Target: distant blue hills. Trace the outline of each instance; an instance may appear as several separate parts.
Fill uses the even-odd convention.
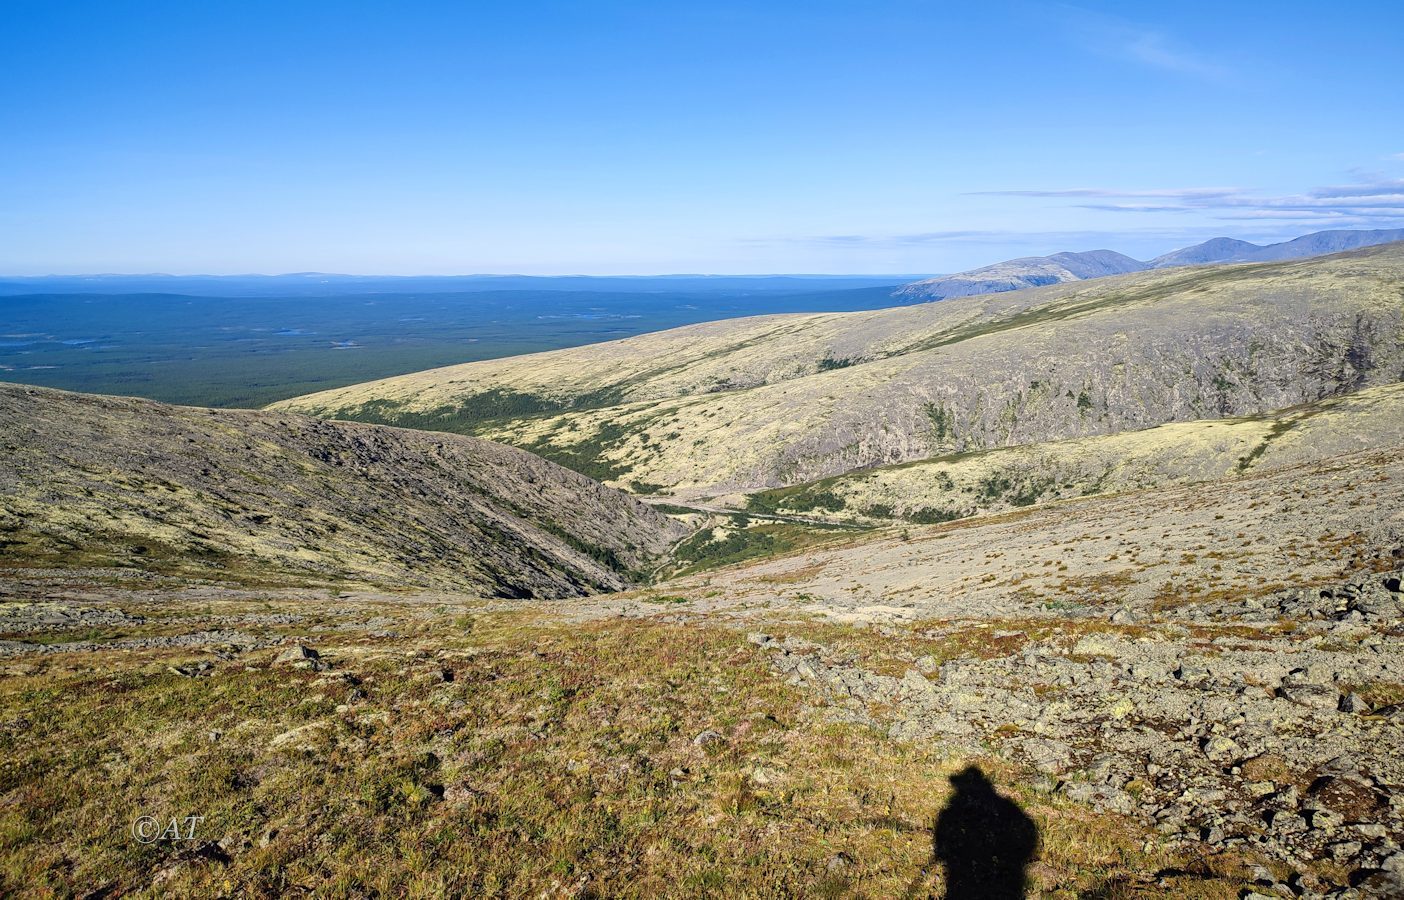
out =
[[[0,277],[0,296],[39,294],[170,294],[217,297],[282,297],[381,294],[464,293],[499,291],[580,291],[610,293],[808,293],[889,287],[898,302],[918,302],[1005,291],[1175,266],[1283,260],[1315,256],[1404,240],[1404,229],[1320,231],[1283,242],[1261,245],[1222,236],[1143,261],[1106,249],[1012,259],[960,273],[932,277],[913,274],[869,275],[827,275],[805,274],[755,275],[537,276],[506,274],[411,276],[368,276],[310,272],[269,275],[92,274]]]

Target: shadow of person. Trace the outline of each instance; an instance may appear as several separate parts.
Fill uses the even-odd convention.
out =
[[[955,791],[937,819],[933,834],[933,857],[945,867],[946,900],[1017,900],[1026,896],[1026,868],[1038,847],[1038,831],[1033,821],[1012,801],[998,794],[979,767],[971,766],[950,778]]]

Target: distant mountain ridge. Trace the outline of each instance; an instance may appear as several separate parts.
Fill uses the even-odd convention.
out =
[[[1027,257],[1010,260],[954,275],[920,281],[899,288],[893,295],[900,298],[934,300],[1003,292],[1140,271],[1148,268],[1147,264],[1110,250],[1097,250],[1085,252],[1063,252],[1044,257]]]
[[[1183,265],[1195,265],[1234,261],[1249,261],[1255,253],[1263,252],[1264,247],[1241,240],[1220,237],[1199,244],[1166,253],[1151,260],[1147,267],[1161,268]]]
[[[1383,230],[1341,230],[1316,232],[1287,241],[1266,245],[1259,245],[1227,238],[1218,238],[1157,257],[1148,263],[1151,268],[1226,262],[1260,262],[1286,260],[1322,255],[1404,240],[1404,228]]]
[[[1404,229],[1383,230],[1342,230],[1318,232],[1275,244],[1261,245],[1226,237],[1217,238],[1167,253],[1145,262],[1108,250],[1057,253],[1049,256],[1017,258],[957,274],[913,282],[895,290],[892,296],[906,300],[939,300],[990,293],[996,293],[1161,268],[1218,263],[1281,261],[1328,254],[1404,240]]]

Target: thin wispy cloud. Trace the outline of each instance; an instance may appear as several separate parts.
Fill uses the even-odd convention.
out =
[[[1298,219],[1304,222],[1335,218],[1350,224],[1365,224],[1372,220],[1404,218],[1404,180],[1362,173],[1363,177],[1355,183],[1317,187],[1299,194],[1271,196],[1236,188],[1117,189],[1112,188],[1028,189],[979,192],[985,196],[994,196],[1102,201],[1070,204],[1074,208],[1117,213],[1199,213],[1226,220],[1261,219]]]
[[[1077,208],[1100,211],[1152,213],[1167,212],[1183,212],[1190,211],[1191,207],[1181,206],[1122,204],[1078,204]]]
[[[1067,200],[1066,208],[1145,216],[1144,223],[1154,223],[1157,216],[1189,216],[1176,226],[1144,224],[1101,231],[1088,230],[1026,231],[1016,229],[942,230],[914,233],[812,235],[749,239],[748,244],[801,244],[834,248],[896,248],[918,246],[977,244],[1031,247],[1117,245],[1124,241],[1163,240],[1187,243],[1235,231],[1211,223],[1255,223],[1251,238],[1294,237],[1306,229],[1396,227],[1404,220],[1404,181],[1361,171],[1359,180],[1352,183],[1316,187],[1297,194],[1266,195],[1243,188],[1217,187],[1164,188],[1108,188],[1018,189],[972,192],[965,195],[1033,200]]]
[[[1242,192],[1240,188],[1200,188],[1178,189],[1127,190],[1091,188],[1077,188],[1056,190],[1000,190],[967,192],[966,196],[994,196],[1096,198],[1179,198],[1185,199],[1222,197],[1235,195]]]
[[[899,234],[847,235],[807,235],[803,236],[741,239],[744,244],[798,244],[836,247],[894,247],[928,245],[958,244],[1026,245],[1039,247],[1055,245],[1086,245],[1108,242],[1111,237],[1132,237],[1136,239],[1156,239],[1177,240],[1206,230],[1183,229],[1135,228],[1122,231],[1113,236],[1105,231],[1083,230],[1056,230],[1034,231],[993,229],[985,230],[954,230]]]
[[[1316,199],[1399,197],[1404,195],[1404,179],[1378,179],[1366,183],[1318,188],[1310,192],[1309,196]]]
[[[1240,212],[1225,212],[1215,216],[1216,219],[1228,221],[1239,220],[1285,220],[1305,224],[1327,222],[1335,225],[1353,227],[1380,224],[1380,220],[1404,219],[1404,210],[1394,209],[1348,212],[1333,210],[1317,212],[1300,210],[1257,209]]]
[[[977,240],[1005,240],[1012,232],[992,230],[951,230],[897,235],[864,235],[854,234],[810,235],[767,238],[742,238],[739,242],[753,244],[798,244],[840,246],[859,246],[936,243],[948,241]]]
[[[1064,5],[1054,8],[1057,20],[1070,40],[1089,51],[1108,58],[1116,59],[1167,72],[1212,81],[1224,81],[1233,74],[1229,67],[1187,46],[1163,29],[1071,5]]]

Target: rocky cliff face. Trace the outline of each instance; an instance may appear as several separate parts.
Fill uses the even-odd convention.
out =
[[[302,581],[448,588],[488,596],[562,598],[624,587],[681,536],[678,525],[628,496],[519,450],[465,437],[316,420],[290,414],[206,410],[0,384],[0,449],[7,462],[0,470],[0,559],[6,567],[91,567],[258,582]]]

